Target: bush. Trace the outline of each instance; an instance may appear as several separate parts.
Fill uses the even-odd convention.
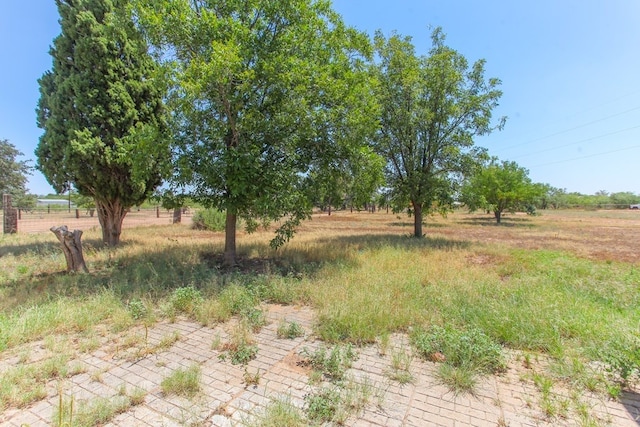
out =
[[[171,297],[171,307],[178,312],[193,314],[198,306],[203,303],[204,300],[200,291],[192,286],[182,287],[175,289]]]
[[[225,212],[215,209],[209,208],[202,210],[196,211],[192,219],[193,223],[192,227],[198,230],[221,231],[225,231],[226,216]]]

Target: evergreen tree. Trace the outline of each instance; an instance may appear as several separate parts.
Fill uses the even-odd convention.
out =
[[[38,166],[57,192],[64,192],[72,186],[82,195],[92,197],[95,201],[105,244],[112,246],[119,243],[122,223],[128,209],[141,203],[160,185],[169,157],[163,114],[162,90],[155,78],[157,69],[144,40],[135,26],[126,0],[55,0],[60,14],[61,33],[54,41],[50,53],[53,58],[53,67],[39,80],[41,96],[38,106],[38,124],[44,131],[36,151]]]

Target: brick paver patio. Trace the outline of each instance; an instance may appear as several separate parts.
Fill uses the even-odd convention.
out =
[[[72,395],[76,407],[84,401],[99,398],[115,398],[123,390],[142,389],[147,393],[143,402],[118,415],[110,421],[109,426],[241,426],[259,419],[266,406],[275,399],[286,399],[301,409],[305,404],[304,396],[319,386],[309,384],[309,369],[301,364],[303,349],[316,349],[321,343],[314,341],[311,335],[314,313],[310,308],[271,305],[267,306],[269,323],[255,335],[258,346],[257,357],[244,367],[219,358],[220,350],[214,344],[227,338],[230,325],[221,325],[211,328],[184,319],[171,323],[160,323],[146,331],[140,327],[135,332],[144,342],[144,348],[156,349],[142,354],[135,345],[127,346],[122,338],[105,337],[101,346],[93,352],[80,354],[74,362],[82,365],[81,373],[61,381],[52,381],[47,385],[48,397],[23,409],[9,409],[0,414],[0,426],[51,426],[59,402],[59,389],[69,401]],[[564,416],[546,417],[540,404],[541,395],[526,375],[526,369],[514,356],[506,373],[482,380],[474,395],[455,395],[437,381],[434,374],[436,364],[412,358],[410,371],[414,381],[403,386],[389,379],[389,371],[394,353],[412,351],[405,335],[394,335],[387,349],[374,345],[356,349],[359,356],[347,374],[356,382],[367,382],[374,391],[366,407],[349,418],[345,424],[355,426],[568,426],[593,425],[583,423],[577,410],[568,405]],[[601,425],[640,427],[640,396],[629,392],[616,402],[582,390],[567,390],[568,395],[578,393],[590,417]],[[202,391],[192,398],[163,395],[161,381],[178,368],[187,368],[195,364],[200,365]],[[276,330],[282,319],[298,322],[305,330],[306,336],[294,339],[277,339]],[[259,375],[258,385],[246,385],[244,379],[247,373]],[[0,360],[0,372],[19,361],[11,359]],[[162,346],[162,341],[177,333],[177,339],[170,345]]]

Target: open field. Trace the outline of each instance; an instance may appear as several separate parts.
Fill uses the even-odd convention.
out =
[[[18,229],[19,233],[40,233],[49,231],[51,227],[66,225],[71,229],[76,229],[87,230],[100,227],[97,215],[90,216],[86,209],[79,210],[79,217],[76,219],[75,208],[70,211],[63,209],[56,209],[48,211],[45,209],[37,209],[32,211],[25,211],[21,212],[21,217],[18,223]],[[157,210],[153,209],[134,210],[127,214],[123,223],[123,228],[130,228],[153,225],[167,225],[172,224],[173,217],[172,212],[164,209]],[[185,214],[183,217],[184,222],[189,224],[191,220],[191,214]]]
[[[540,216],[508,215],[498,227],[488,215],[459,213],[426,219],[426,239],[411,239],[411,218],[378,212],[319,214],[302,226],[294,240],[276,253],[268,247],[269,231],[239,236],[240,267],[226,272],[217,262],[223,243],[223,233],[195,231],[182,224],[124,229],[120,248],[102,248],[99,229],[88,228],[82,238],[90,274],[63,275],[64,259],[52,232],[1,236],[0,248],[0,424],[115,425],[319,425],[323,423],[354,425],[444,425],[531,426],[536,425],[639,426],[638,367],[640,363],[640,213],[632,211],[547,211]]]

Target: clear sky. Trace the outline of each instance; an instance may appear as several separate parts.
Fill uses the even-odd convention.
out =
[[[442,26],[447,36],[447,44],[462,53],[471,62],[481,58],[486,59],[487,76],[501,79],[504,94],[494,116],[508,116],[505,130],[477,140],[478,144],[488,148],[490,153],[504,160],[512,160],[529,169],[531,179],[571,191],[592,194],[599,190],[640,192],[640,0],[334,0],[334,7],[348,24],[371,34],[379,28],[388,36],[393,31],[412,37],[419,54],[426,54],[429,47],[430,26]],[[36,125],[35,110],[39,96],[37,80],[52,65],[48,51],[53,39],[59,32],[57,9],[53,0],[3,1],[0,7],[0,139],[7,139],[25,154],[24,158],[32,159],[41,131]],[[52,191],[42,175],[36,171],[29,181],[29,191],[40,195]]]

